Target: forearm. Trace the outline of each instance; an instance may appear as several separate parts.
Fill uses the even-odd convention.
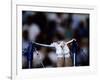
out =
[[[73,39],[65,43],[66,44],[73,43],[71,42],[76,41],[76,39]]]
[[[38,43],[34,42],[32,43],[38,46],[51,48],[56,48],[54,46],[43,44]]]

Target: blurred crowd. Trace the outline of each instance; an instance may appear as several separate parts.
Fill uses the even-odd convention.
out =
[[[64,40],[69,40],[73,38],[75,38],[77,40],[78,48],[77,46],[76,59],[76,66],[89,66],[89,14],[71,13],[64,13],[42,12],[26,11],[22,11],[22,52],[22,67],[24,68],[28,68],[27,61],[25,54],[24,54],[27,49],[29,45],[28,41],[32,41],[44,44],[50,44],[55,41]],[[49,48],[37,46],[36,48],[40,54],[41,58],[40,60],[39,56],[34,52],[33,53],[33,68],[40,68],[42,67],[41,62],[42,61],[45,67],[56,67],[57,57],[54,50],[53,50]],[[73,61],[73,53],[71,53],[72,59]],[[71,46],[70,49],[71,51]]]

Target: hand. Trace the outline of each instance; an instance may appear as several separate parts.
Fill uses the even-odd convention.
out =
[[[71,40],[76,41],[76,39],[74,38]]]

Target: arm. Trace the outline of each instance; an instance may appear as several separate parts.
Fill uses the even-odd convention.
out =
[[[34,42],[33,43],[33,44],[44,47],[55,48],[54,46],[50,45],[42,44]]]
[[[73,39],[65,43],[66,44],[73,43],[71,42],[76,41],[76,39]]]

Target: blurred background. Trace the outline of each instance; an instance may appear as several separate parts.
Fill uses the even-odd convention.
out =
[[[27,69],[28,67],[27,61],[28,63],[27,56],[27,52],[29,45],[29,41],[32,41],[44,44],[48,44],[48,45],[55,41],[64,40],[69,40],[73,38],[75,38],[77,40],[76,53],[76,60],[75,58],[76,65],[74,66],[89,66],[89,33],[89,14],[71,13],[61,13],[55,12],[57,13],[49,12],[44,12],[26,11],[22,11],[22,67],[23,69]],[[36,53],[37,52],[33,52],[32,58],[33,57],[32,63],[32,68],[42,68],[41,62],[43,62],[44,66],[47,67],[57,67],[56,65],[57,61],[57,57],[55,51],[49,48],[44,47],[36,46],[36,48],[39,52],[41,57],[41,60],[39,57]],[[71,53],[71,57],[73,61],[73,54],[72,45],[69,46]]]

